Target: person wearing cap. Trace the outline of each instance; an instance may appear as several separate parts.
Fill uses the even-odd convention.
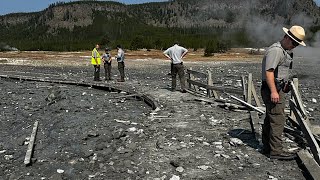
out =
[[[105,52],[102,57],[103,63],[104,63],[105,75],[105,81],[111,80],[111,71],[112,65],[111,67],[112,62],[111,53],[110,55],[110,50],[109,48],[105,48]]]
[[[91,63],[94,67],[94,81],[100,81],[100,71],[101,57],[98,51],[99,47],[100,48],[99,44],[96,44],[96,46],[92,51]]]
[[[183,47],[178,45],[178,43],[175,43],[174,45],[163,52],[163,53],[167,58],[171,60],[171,69],[172,85],[171,90],[174,91],[176,90],[176,79],[177,73],[179,76],[180,84],[182,93],[186,93],[185,84],[185,76],[184,67],[182,59],[185,57],[188,52],[188,50],[187,49]]]
[[[289,70],[292,68],[293,56],[292,50],[299,45],[306,46],[306,45],[303,41],[305,37],[305,32],[303,28],[295,25],[289,29],[283,28],[285,34],[282,40],[271,45],[266,52],[262,61],[262,78],[261,95],[266,107],[266,114],[262,130],[262,140],[263,146],[262,153],[268,155],[270,159],[289,160],[293,160],[297,155],[284,151],[282,148],[282,143],[281,136],[283,132],[286,119],[284,111],[285,107],[285,94],[289,89],[286,83],[289,79]]]
[[[124,76],[125,78],[124,68],[125,66],[124,61],[124,57],[125,59],[123,48],[122,50],[121,45],[118,45],[116,46],[117,50],[117,55],[115,57],[118,63],[118,68],[120,75],[120,79],[116,80],[119,82],[123,82],[125,81]]]

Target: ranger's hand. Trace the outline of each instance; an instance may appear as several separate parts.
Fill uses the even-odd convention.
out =
[[[275,103],[275,104],[279,102],[280,97],[278,92],[275,92],[271,93],[271,102]]]

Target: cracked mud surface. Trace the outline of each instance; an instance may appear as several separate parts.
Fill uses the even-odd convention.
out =
[[[251,133],[248,111],[233,111],[211,104],[194,100],[198,97],[191,94],[169,91],[171,82],[168,74],[170,66],[168,62],[160,59],[151,59],[137,58],[126,60],[126,74],[127,78],[125,83],[103,82],[118,87],[128,88],[137,92],[147,94],[157,102],[160,110],[154,111],[142,101],[133,98],[122,92],[110,92],[86,87],[40,82],[15,80],[4,78],[0,78],[0,132],[0,179],[139,179],[162,179],[166,180],[171,178],[194,179],[306,179],[305,174],[299,167],[299,162],[270,160],[258,151],[259,145]],[[8,56],[9,63],[0,64],[1,74],[18,75],[26,77],[32,77],[92,82],[93,68],[86,63],[78,62],[80,58],[52,55],[57,61],[53,59],[49,62],[30,59],[22,63],[13,60],[17,58]],[[234,87],[243,74],[252,73],[259,96],[260,60],[226,61],[190,61],[185,62],[186,67],[203,72],[212,71],[214,82],[221,85]],[[311,101],[313,97],[319,101],[319,84],[315,82],[320,75],[309,70],[316,67],[312,61],[298,59],[295,71],[299,78],[300,88],[303,93],[303,100],[310,111],[311,122],[317,124],[320,116],[318,104]],[[38,132],[35,143],[32,164],[26,167],[23,162],[27,147],[27,143],[35,121],[39,121]],[[295,148],[297,144],[284,135],[284,147]],[[113,63],[113,80],[117,79],[118,72],[116,63]],[[229,95],[218,92],[225,100]],[[20,60],[24,58],[22,53]]]

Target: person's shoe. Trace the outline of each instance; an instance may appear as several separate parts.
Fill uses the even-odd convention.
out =
[[[182,93],[186,93],[188,92],[184,89],[182,89],[181,91]]]
[[[174,92],[177,90],[175,88],[171,88],[171,91]]]
[[[263,148],[259,150],[260,153],[265,155],[269,155],[270,153],[270,149],[264,148]]]
[[[284,152],[281,153],[277,154],[272,154],[271,156],[271,153],[269,157],[270,159],[285,160],[293,160],[298,156],[295,154]]]

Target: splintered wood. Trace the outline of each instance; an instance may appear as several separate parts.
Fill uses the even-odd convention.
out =
[[[302,150],[297,153],[299,157],[302,162],[303,165],[305,166],[309,173],[313,180],[319,180],[320,178],[320,170],[319,172],[320,167],[317,163],[313,158],[311,154],[306,150]]]
[[[34,144],[37,131],[38,126],[38,122],[37,120],[34,124],[33,130],[31,135],[30,140],[26,154],[24,162],[25,165],[29,165],[31,161],[31,158],[33,151]]]

